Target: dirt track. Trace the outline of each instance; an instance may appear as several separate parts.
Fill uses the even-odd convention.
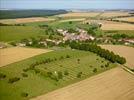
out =
[[[134,100],[134,76],[125,71],[121,68],[117,67],[119,68],[115,68],[100,74],[87,79],[71,85],[63,88],[61,89],[56,90],[47,94],[40,96],[37,97],[31,100]]]
[[[11,63],[12,63],[23,60],[24,59],[37,55],[48,52],[52,51],[51,50],[39,49],[27,48],[17,47],[14,47],[10,48],[0,49],[0,67],[7,65]]]
[[[134,48],[125,46],[117,45],[102,45],[100,46],[111,51],[115,52],[115,53],[120,55],[121,56],[125,57],[127,61],[126,65],[131,68],[134,68]]]

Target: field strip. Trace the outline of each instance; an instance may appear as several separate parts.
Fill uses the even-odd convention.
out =
[[[117,67],[117,68],[112,69],[105,72],[92,77],[79,82],[71,85],[54,91],[44,95],[36,97],[30,100],[91,100],[89,99],[94,100],[133,100],[134,98],[134,79],[133,75],[130,74],[122,69],[121,67]]]
[[[115,53],[120,55],[121,56],[125,57],[127,61],[126,66],[128,66],[130,68],[134,68],[134,61],[133,63],[134,59],[134,48],[132,47],[123,46],[119,45],[101,45],[101,47],[109,50],[114,52]]]
[[[14,47],[10,48],[0,49],[0,67],[13,63],[19,61],[23,60],[27,58],[29,58],[33,56],[48,52],[52,51],[53,50],[41,49],[28,48],[18,47]]]

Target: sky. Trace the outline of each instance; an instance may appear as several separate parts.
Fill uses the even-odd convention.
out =
[[[134,0],[0,0],[0,9],[134,9]]]

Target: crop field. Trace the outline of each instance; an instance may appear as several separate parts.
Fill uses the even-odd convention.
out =
[[[16,41],[14,40],[20,40],[26,38],[35,37],[44,36],[45,34],[45,30],[38,27],[28,26],[0,26],[0,41],[14,41],[12,40]]]
[[[102,14],[100,15],[103,17],[111,17],[122,16],[126,16],[131,15],[127,12],[115,11],[116,12],[112,11],[110,12],[105,12]]]
[[[9,19],[4,19],[0,20],[0,23],[9,24],[18,24],[23,23],[36,22],[41,22],[54,21],[56,19],[51,18],[37,17],[32,17],[30,18],[23,18]]]
[[[134,22],[134,17],[127,17],[123,18],[115,18],[115,20],[123,21]]]
[[[116,52],[114,53],[121,55],[119,56],[124,56],[125,57],[127,61],[126,65],[131,68],[134,68],[134,48],[132,47],[123,46],[119,45],[102,45],[100,46],[111,51]]]
[[[116,22],[111,21],[99,20],[86,20],[88,21],[84,21],[84,23],[89,22],[90,23],[91,22],[95,22],[103,24],[102,25],[101,29],[104,30],[134,30],[134,25],[126,23]]]
[[[56,50],[58,51],[54,51],[36,56],[31,58],[20,61],[0,68],[0,73],[6,75],[6,77],[2,78],[0,81],[0,96],[1,100],[14,100],[14,98],[18,100],[25,100],[43,94],[45,94],[51,91],[68,85],[77,82],[90,76],[95,75],[102,72],[112,68],[116,66],[116,64],[111,63],[105,59],[101,58],[95,54],[90,52],[75,50]],[[54,76],[57,77],[58,72],[62,73],[63,77],[58,79],[59,80],[55,80]],[[34,64],[37,66],[33,67],[29,67]],[[13,81],[14,77],[15,79],[17,78],[18,80]],[[106,65],[109,63],[108,67]],[[47,62],[47,63],[44,62],[48,61]],[[109,80],[111,80],[110,77]]]
[[[42,95],[34,98],[31,100],[91,100],[89,99],[98,100],[117,100],[115,99],[122,100],[133,100],[134,98],[134,79],[133,75],[130,74],[119,67],[117,68],[115,68],[100,74],[84,80],[74,84],[68,86],[54,91],[47,94]]]
[[[43,49],[36,49],[30,48],[16,47],[12,47],[10,48],[0,49],[0,67],[10,64],[15,62],[20,61],[24,59],[29,58],[33,56],[48,52],[52,51],[51,50]]]
[[[94,17],[98,15],[100,13],[98,12],[69,12],[71,13],[57,15],[55,16],[62,17]]]
[[[76,21],[82,21],[86,19],[84,18],[76,18],[74,19],[69,19],[61,20],[58,22],[63,22]]]

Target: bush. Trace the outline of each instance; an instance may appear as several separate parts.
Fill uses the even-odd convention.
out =
[[[66,71],[64,71],[64,75],[69,75],[69,73],[66,69]]]
[[[28,95],[29,94],[24,92],[22,93],[21,94],[22,97],[27,97]]]
[[[29,76],[25,73],[22,73],[23,78],[24,77],[28,77]]]
[[[70,56],[68,55],[66,55],[66,58],[70,58]]]
[[[80,72],[77,74],[77,78],[81,78],[82,72]]]
[[[51,77],[52,76],[52,72],[47,72],[48,77]]]
[[[59,70],[58,75],[58,79],[62,79],[63,77],[62,71],[61,73]]]
[[[19,81],[21,79],[18,77],[13,77],[15,78],[10,78],[8,82],[9,83],[13,83]]]
[[[6,78],[6,75],[2,73],[0,73],[0,79],[2,79]]]
[[[101,68],[104,68],[103,64],[102,66],[101,64]]]
[[[94,68],[93,71],[95,74],[97,72],[97,68]]]

